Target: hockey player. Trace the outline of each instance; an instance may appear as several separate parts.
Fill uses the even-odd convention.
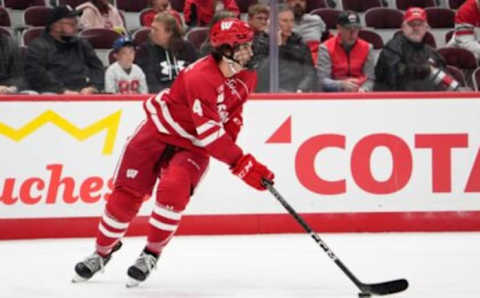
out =
[[[257,83],[256,73],[245,68],[252,55],[251,44],[254,32],[246,22],[233,18],[228,18],[220,21],[211,28],[210,40],[214,49],[211,55],[196,61],[181,72],[170,89],[165,90],[145,101],[144,106],[147,116],[128,143],[119,165],[115,178],[115,185],[98,228],[95,252],[75,266],[76,276],[73,281],[88,280],[109,262],[112,253],[120,248],[121,244],[120,240],[126,231],[130,222],[136,215],[145,197],[150,195],[157,178],[159,182],[156,192],[156,201],[149,220],[149,228],[146,246],[136,261],[128,270],[128,287],[135,286],[144,281],[155,267],[160,254],[175,232],[191,196],[206,170],[211,156],[229,165],[233,174],[241,178],[250,186],[259,190],[265,190],[262,178],[273,181],[274,174],[250,154],[245,154],[235,142],[242,125],[242,107]]]
[[[132,40],[128,37],[121,37],[113,43],[114,57],[116,58],[116,62],[110,65],[105,72],[105,92],[109,93],[132,94],[143,94],[148,93],[148,89],[145,74],[139,66],[133,63],[135,58],[135,47]]]

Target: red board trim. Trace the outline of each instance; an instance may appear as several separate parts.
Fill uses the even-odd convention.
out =
[[[302,214],[306,221],[319,233],[345,233],[368,232],[441,232],[464,231],[480,231],[480,211],[450,211],[446,212],[408,212],[356,213]],[[240,215],[185,215],[177,232],[180,235],[265,234],[272,233],[300,233],[304,231],[289,214],[244,214]],[[80,217],[78,218],[44,218],[22,219],[0,219],[0,240],[15,239],[58,238],[77,237],[95,237],[99,217]],[[147,216],[136,217],[130,226],[127,236],[134,236],[145,235],[147,228]]]

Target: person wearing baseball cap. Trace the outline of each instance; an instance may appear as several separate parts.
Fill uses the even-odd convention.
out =
[[[135,57],[135,47],[131,38],[127,36],[124,36],[117,39],[113,44],[113,55],[116,61],[107,68],[105,75],[105,92],[109,93],[132,94],[143,94],[148,93],[148,89],[146,81],[146,76],[140,67],[134,63]]]
[[[475,27],[480,27],[480,0],[467,0],[457,9],[455,16],[455,32],[453,36],[447,44],[448,47],[458,47],[466,49],[472,52],[476,56],[477,60],[480,59],[480,44],[475,33]]]
[[[337,19],[337,26],[338,34],[324,42],[319,48],[317,71],[322,89],[328,92],[363,92],[372,90],[374,81],[374,74],[375,58],[372,45],[365,41],[359,38],[359,33],[362,26],[359,15],[356,12],[347,10],[340,13]]]
[[[104,79],[104,74],[103,65],[90,44],[85,40],[78,37],[78,24],[77,17],[81,12],[74,10],[69,5],[62,5],[52,9],[47,21],[47,25],[45,31],[37,38],[32,41],[28,46],[25,58],[25,76],[32,89],[40,93],[88,94],[95,93],[103,89]]]
[[[379,91],[449,91],[458,90],[460,86],[458,82],[446,72],[446,64],[442,56],[433,48],[424,42],[424,38],[429,28],[427,21],[425,10],[419,7],[411,7],[405,12],[402,25],[402,30],[391,39],[384,47],[381,52],[375,68],[375,80],[374,90]]]

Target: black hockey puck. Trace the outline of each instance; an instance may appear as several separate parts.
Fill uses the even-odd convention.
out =
[[[360,293],[359,292],[358,297],[362,298],[363,297],[371,297],[371,294],[369,293]]]

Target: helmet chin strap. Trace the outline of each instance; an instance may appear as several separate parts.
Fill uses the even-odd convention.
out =
[[[239,72],[243,69],[243,67],[237,59],[233,58],[233,56],[230,56],[223,54],[223,58],[224,60],[227,64],[233,76]],[[241,66],[241,68],[237,70],[236,68],[235,70],[234,64],[237,64]]]

